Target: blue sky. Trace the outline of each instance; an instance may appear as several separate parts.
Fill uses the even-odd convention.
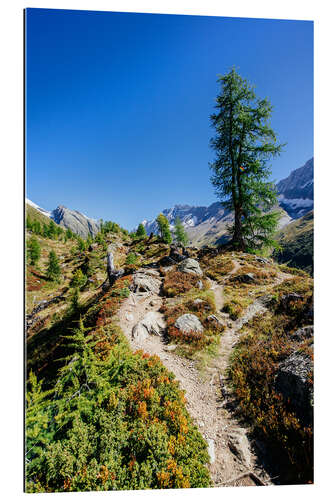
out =
[[[272,162],[272,179],[280,180],[313,156],[313,22],[295,21],[78,11],[39,9],[28,9],[26,19],[26,170],[27,197],[44,208],[52,209],[61,203],[97,219],[113,220],[132,230],[141,220],[154,218],[163,209],[178,204],[208,205],[217,200],[210,182],[209,162],[214,158],[208,142],[214,133],[209,121],[218,91],[217,75],[226,73],[234,64],[242,76],[255,85],[258,97],[268,97],[274,107],[271,124],[281,142],[287,143],[284,153]]]

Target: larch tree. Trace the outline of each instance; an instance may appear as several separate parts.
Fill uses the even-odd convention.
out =
[[[175,224],[175,236],[177,243],[181,244],[185,246],[188,244],[189,239],[187,234],[181,221],[179,217],[176,217]]]
[[[281,153],[283,145],[277,144],[276,136],[269,123],[272,107],[268,99],[261,99],[257,98],[252,86],[235,71],[234,67],[228,74],[219,77],[218,81],[221,85],[221,90],[216,99],[216,112],[210,116],[212,126],[216,129],[216,136],[211,139],[211,145],[216,154],[215,161],[209,165],[213,173],[211,180],[216,192],[224,207],[234,212],[234,222],[230,229],[233,247],[242,250],[251,250],[275,244],[272,236],[276,229],[280,215],[280,211],[272,210],[277,204],[277,194],[273,183],[268,181],[271,173],[268,161]]]
[[[164,216],[161,212],[157,217],[156,221],[158,225],[159,232],[161,237],[165,243],[170,244],[172,243],[172,237],[170,229],[169,221],[166,216]]]
[[[147,237],[146,229],[142,223],[140,223],[138,227],[136,232],[136,236],[139,238],[143,238]]]

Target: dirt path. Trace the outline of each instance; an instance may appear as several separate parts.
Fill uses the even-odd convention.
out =
[[[160,336],[151,335],[146,339],[141,341],[132,339],[132,329],[149,311],[158,311],[162,305],[163,299],[159,296],[150,292],[142,293],[131,293],[130,297],[124,302],[118,314],[118,319],[122,329],[128,339],[133,350],[141,349],[152,355],[157,354],[165,366],[174,373],[181,386],[186,392],[187,408],[208,443],[211,462],[209,468],[215,486],[231,485],[235,484],[251,485],[258,484],[248,476],[245,482],[233,482],[233,479],[250,470],[266,484],[272,484],[269,477],[256,461],[256,457],[248,439],[246,429],[241,427],[226,404],[228,400],[228,395],[223,383],[232,350],[238,339],[238,333],[242,326],[256,315],[266,311],[265,306],[259,299],[254,301],[245,311],[242,317],[233,322],[220,312],[223,306],[223,285],[219,285],[215,281],[210,280],[216,303],[217,314],[220,320],[229,325],[223,333],[219,353],[207,370],[207,375],[204,379],[197,369],[194,362],[178,356],[165,344]],[[238,270],[240,266],[238,262],[234,260],[234,267],[230,273],[226,275],[225,280]],[[290,276],[281,274],[277,277],[276,284],[280,283]]]

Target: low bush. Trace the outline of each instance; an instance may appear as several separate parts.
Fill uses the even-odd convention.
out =
[[[162,364],[158,356],[150,356],[141,351],[133,353],[120,329],[112,322],[112,318],[124,299],[131,278],[127,276],[118,280],[112,288],[84,314],[78,326],[71,335],[67,336],[67,354],[49,391],[44,391],[42,383],[32,372],[28,381],[26,416],[26,492],[50,492],[209,487],[211,483],[206,465],[209,461],[206,443],[186,410],[184,395],[174,377]]]
[[[271,304],[271,310],[262,316],[257,316],[243,329],[245,333],[234,352],[230,369],[230,376],[236,397],[239,402],[239,408],[243,415],[251,421],[257,434],[268,443],[275,460],[286,465],[284,472],[287,482],[295,483],[311,482],[313,478],[313,432],[312,425],[302,423],[296,415],[291,401],[285,401],[280,393],[276,392],[275,381],[279,364],[291,354],[297,351],[312,358],[311,340],[307,340],[300,344],[295,345],[291,338],[291,333],[297,329],[309,323],[308,316],[312,298],[312,285],[310,281],[301,283],[298,278],[275,288],[275,299]],[[299,300],[286,311],[284,307],[285,290],[303,292]],[[311,376],[308,383],[312,383]]]
[[[200,278],[194,274],[190,274],[181,272],[175,270],[166,273],[162,291],[168,297],[174,297],[187,292],[196,287],[197,289]]]

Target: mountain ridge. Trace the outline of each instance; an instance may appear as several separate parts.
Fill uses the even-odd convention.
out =
[[[217,244],[224,243],[228,238],[228,225],[232,223],[232,216],[231,212],[224,209],[220,202],[215,202],[208,206],[191,206],[187,204],[177,204],[170,208],[162,210],[161,213],[167,217],[169,221],[171,230],[173,230],[176,217],[178,216],[183,224],[189,236],[190,244],[195,245],[202,246],[206,244]],[[280,230],[294,220],[304,215],[313,209],[313,167],[314,159],[312,158],[302,166],[292,171],[289,176],[283,179],[276,184],[279,204],[277,208],[281,209],[281,216],[278,228]],[[156,220],[143,220],[142,222],[148,234],[152,233],[157,234],[158,230]]]

